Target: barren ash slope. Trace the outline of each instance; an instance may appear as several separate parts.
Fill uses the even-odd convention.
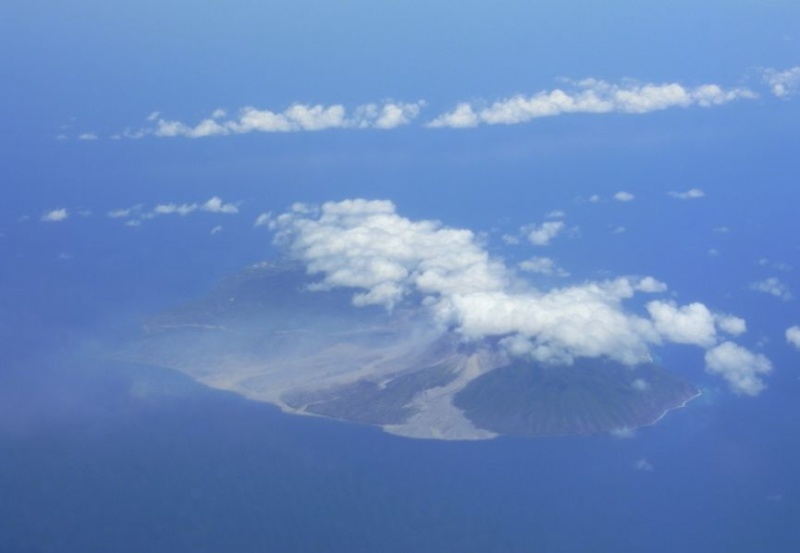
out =
[[[354,307],[350,290],[313,291],[313,280],[302,267],[291,263],[261,263],[228,278],[204,298],[157,315],[146,322],[141,338],[117,354],[127,360],[175,369],[210,387],[235,392],[251,399],[275,404],[286,412],[319,416],[379,426],[388,432],[408,437],[456,440],[485,439],[502,434],[529,436],[583,435],[647,426],[699,394],[687,381],[651,363],[626,364],[604,357],[578,357],[571,363],[537,362],[528,357],[511,355],[498,338],[466,339],[462,334],[433,323],[424,308],[398,306],[391,310],[378,306]]]

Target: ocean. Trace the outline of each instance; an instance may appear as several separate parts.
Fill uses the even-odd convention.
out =
[[[392,137],[288,136],[231,138],[231,142],[48,144],[49,162],[20,158],[18,203],[3,206],[0,279],[0,553],[119,552],[422,552],[683,552],[702,551],[795,553],[800,545],[800,458],[798,354],[783,342],[783,329],[797,322],[795,304],[748,290],[750,281],[776,274],[799,290],[796,273],[776,267],[797,259],[797,194],[787,163],[798,144],[779,132],[766,141],[740,131],[713,142],[683,122],[658,135],[633,129],[626,117],[609,116],[612,128],[593,122],[556,128],[544,121],[539,131],[488,129],[483,137],[427,138],[411,148],[401,129]],[[700,301],[748,319],[747,345],[769,356],[776,368],[760,398],[739,397],[702,369],[702,351],[673,346],[658,351],[659,360],[700,386],[704,395],[628,439],[609,436],[450,442],[408,440],[360,425],[283,414],[274,407],[205,388],[174,372],[113,361],[103,354],[135,335],[147,315],[201,296],[221,278],[250,263],[275,257],[267,230],[251,226],[261,211],[282,211],[293,201],[319,201],[356,196],[394,199],[401,213],[474,229],[510,263],[541,252],[513,250],[499,239],[502,233],[543,218],[551,209],[564,209],[574,233],[546,251],[581,281],[609,274],[650,274],[668,283],[678,302]],[[105,211],[141,203],[203,202],[213,195],[242,203],[239,217],[203,215],[146,220],[134,228],[105,216]],[[697,186],[707,191],[702,205],[672,201],[665,193]],[[37,221],[42,211],[68,205],[71,219],[50,224]],[[626,189],[638,197],[630,206],[612,202],[611,193]],[[596,193],[604,197],[601,206],[581,201]],[[605,135],[619,139],[597,150]],[[744,122],[757,124],[744,106]]]

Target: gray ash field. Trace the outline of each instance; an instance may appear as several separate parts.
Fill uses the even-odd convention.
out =
[[[689,382],[651,363],[630,367],[605,359],[577,359],[572,365],[551,365],[510,357],[493,341],[466,342],[456,333],[436,328],[421,310],[398,307],[390,313],[379,307],[352,307],[347,290],[312,291],[307,288],[313,279],[297,266],[289,263],[261,263],[228,278],[204,298],[156,315],[144,323],[142,337],[115,355],[121,359],[178,370],[211,387],[235,392],[251,399],[275,404],[285,411],[379,426],[391,433],[414,438],[447,439],[484,439],[504,434],[530,436],[583,435],[617,431],[653,424],[671,409],[679,408],[699,393]]]

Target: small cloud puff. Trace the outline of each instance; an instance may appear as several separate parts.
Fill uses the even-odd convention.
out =
[[[537,246],[545,246],[563,230],[565,226],[564,222],[560,221],[548,221],[537,226],[533,226],[527,234],[527,237],[530,243]]]
[[[669,196],[677,199],[686,200],[703,198],[705,196],[705,192],[698,188],[693,188],[683,192],[672,191],[668,192]]]
[[[521,262],[517,265],[522,271],[550,276],[568,277],[569,273],[560,267],[553,259],[546,257],[534,257]]]
[[[646,307],[658,332],[667,339],[672,342],[683,344],[690,344],[705,347],[712,346],[716,341],[716,330],[714,316],[706,306],[700,303],[694,303],[682,306],[678,306],[672,302],[655,300],[648,303]]]
[[[40,220],[44,222],[60,222],[66,220],[69,216],[69,211],[65,208],[60,208],[49,211],[45,213],[41,216]]]
[[[643,471],[650,472],[654,470],[654,467],[650,461],[643,457],[639,459],[634,463],[634,468],[638,470]]]
[[[461,102],[451,111],[443,114],[428,123],[427,127],[434,128],[448,128],[459,129],[475,127],[483,122],[481,115],[474,110],[472,105],[465,102]]]
[[[168,204],[157,204],[153,210],[153,213],[157,215],[163,215],[178,214],[182,216],[185,216],[197,210],[198,206],[197,204],[180,204],[170,203]]]
[[[754,396],[759,394],[766,387],[760,376],[769,374],[772,370],[772,364],[766,357],[760,354],[755,354],[746,349],[731,342],[725,342],[708,350],[705,355],[706,369],[709,373],[722,376],[728,383],[732,390],[737,393]]]
[[[636,429],[629,427],[620,427],[610,431],[609,434],[614,437],[620,439],[633,439],[636,435]]]
[[[787,342],[795,347],[795,348],[800,349],[800,326],[794,325],[786,330],[785,334]]]
[[[137,205],[129,208],[116,209],[107,211],[106,215],[109,218],[117,219],[118,218],[127,218],[140,211],[141,209],[141,205]]]
[[[694,303],[682,306],[678,306],[672,302],[656,300],[648,303],[646,307],[658,332],[669,341],[682,344],[690,344],[708,348],[716,344],[718,339],[718,331],[734,336],[738,336],[746,331],[746,323],[743,319],[730,315],[714,313],[701,303]]]
[[[747,329],[745,320],[731,315],[725,315],[717,314],[715,317],[715,321],[719,329],[728,334],[733,336],[737,336],[745,333]]]
[[[774,276],[763,280],[754,282],[749,285],[749,289],[771,295],[785,301],[792,300],[793,296],[787,285]]]
[[[635,289],[642,292],[649,293],[659,293],[666,292],[668,288],[666,284],[652,277],[648,276],[643,278],[635,285]]]
[[[215,196],[200,206],[200,210],[212,213],[235,214],[239,212],[238,207],[234,204],[230,203],[224,204],[220,198]]]
[[[792,266],[787,263],[779,261],[773,261],[767,258],[759,258],[757,264],[761,266],[766,266],[780,271],[789,272],[793,270]]]
[[[266,212],[260,214],[256,219],[253,225],[255,227],[268,227],[272,219],[272,212]]]
[[[635,196],[629,192],[623,191],[619,191],[613,196],[616,201],[623,202],[629,202],[634,200]]]
[[[800,65],[786,70],[780,71],[773,69],[767,69],[764,73],[764,79],[770,88],[773,95],[783,98],[787,97],[795,92],[800,86]]]

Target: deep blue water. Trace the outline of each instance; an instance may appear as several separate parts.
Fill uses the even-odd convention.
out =
[[[366,427],[283,415],[271,407],[196,387],[177,376],[139,367],[54,365],[18,385],[14,410],[4,409],[5,428],[0,443],[0,519],[1,551],[444,551],[705,551],[797,550],[800,487],[795,479],[798,411],[795,392],[769,395],[770,411],[755,403],[701,400],[626,441],[608,437],[526,440],[509,438],[477,443],[422,442],[396,438]],[[634,464],[645,457],[654,470],[636,470]],[[131,395],[132,388],[151,390],[146,396]]]
[[[792,125],[766,108],[741,108],[732,124],[722,112],[654,114],[647,124],[624,117],[569,119],[483,133],[314,134],[201,141],[18,144],[8,173],[17,186],[18,202],[2,206],[0,280],[0,552],[405,551],[523,551],[528,552],[647,551],[796,552],[800,546],[800,418],[798,354],[784,343],[783,330],[798,320],[796,304],[748,291],[748,282],[776,274],[798,292],[798,194],[791,162],[799,146]],[[171,372],[109,362],[93,353],[132,336],[141,317],[200,295],[220,278],[251,262],[274,256],[266,231],[250,228],[258,212],[283,209],[293,201],[317,201],[357,196],[395,199],[401,214],[489,232],[486,242],[512,261],[543,252],[505,248],[497,236],[561,208],[580,233],[546,250],[581,280],[611,272],[651,274],[668,282],[681,302],[696,301],[746,317],[750,330],[743,343],[770,356],[776,368],[760,398],[739,398],[702,370],[702,351],[677,347],[659,352],[664,363],[701,386],[704,396],[631,439],[604,437],[451,443],[405,440],[368,427],[285,415],[271,407],[200,387]],[[140,203],[204,201],[213,194],[244,203],[239,217],[207,216],[153,220],[133,229],[102,217],[105,210]],[[44,209],[89,207],[94,215],[49,225],[36,220]],[[597,193],[607,198],[619,189],[638,195],[632,205],[579,203],[574,198]],[[708,197],[695,203],[669,200],[666,191],[702,187]],[[760,257],[795,265],[795,271],[777,272],[756,263]],[[629,228],[623,235],[609,232],[617,224]],[[224,231],[211,237],[209,230],[219,223]],[[643,458],[654,470],[635,468]]]

